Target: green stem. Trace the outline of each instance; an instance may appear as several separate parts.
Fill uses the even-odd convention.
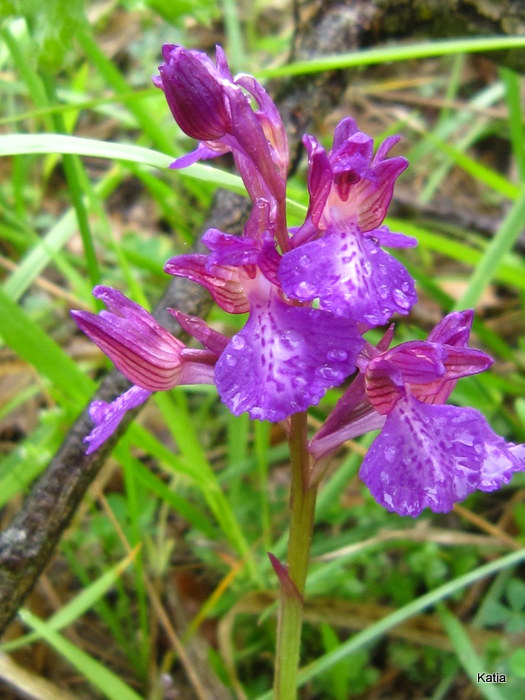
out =
[[[297,679],[299,662],[303,611],[303,601],[312,535],[317,489],[306,487],[309,467],[309,455],[307,449],[307,435],[306,412],[291,416],[290,450],[292,473],[290,498],[291,518],[288,548],[288,568],[281,571],[276,568],[281,583],[278,621],[274,694],[276,700],[294,700],[296,696]]]

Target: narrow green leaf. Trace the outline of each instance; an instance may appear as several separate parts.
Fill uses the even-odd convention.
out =
[[[331,55],[311,60],[294,62],[281,67],[261,69],[255,74],[260,77],[279,77],[346,68],[353,66],[370,65],[394,61],[400,61],[462,53],[486,52],[496,50],[518,48],[525,47],[525,36],[499,36],[497,37],[484,37],[425,42],[412,44],[404,44],[335,55]]]
[[[123,144],[60,134],[43,133],[41,134],[18,134],[0,135],[0,156],[37,153],[65,153],[132,162],[166,170],[173,161],[173,157],[154,150],[129,144]],[[200,163],[195,163],[191,167],[176,171],[182,176],[212,183],[216,185],[243,194],[247,194],[241,178],[231,173]],[[291,200],[287,200],[287,205],[291,213],[302,215],[306,212],[306,207]]]
[[[486,249],[470,280],[467,288],[462,296],[455,305],[455,310],[469,308],[475,308],[484,290],[494,277],[499,266],[505,254],[509,252],[520,234],[525,227],[525,187],[520,196],[508,213],[497,232],[492,239]]]
[[[485,683],[477,683],[477,674],[484,670],[483,663],[477,654],[468,635],[460,622],[443,604],[438,604],[438,611],[441,621],[456,653],[458,659],[467,674],[475,685],[477,691],[489,700],[504,700],[504,696],[499,690],[496,685]]]
[[[95,605],[113,585],[133,560],[137,550],[135,549],[118,563],[85,588],[48,619],[45,623],[50,630],[57,631],[73,623]],[[36,631],[0,645],[0,650],[7,652],[22,647],[41,637],[40,633]]]
[[[34,322],[0,287],[0,308],[2,312],[2,322],[0,330],[0,335],[8,346],[23,359],[30,364],[68,397],[83,401],[94,391],[95,384],[80,370],[71,357],[66,354],[59,345],[52,340],[39,325]]]
[[[18,614],[22,621],[40,635],[51,646],[66,659],[91,683],[106,697],[112,700],[141,700],[140,696],[118,677],[99,662],[76,646],[50,627],[48,623],[43,621],[26,609],[21,609]]]

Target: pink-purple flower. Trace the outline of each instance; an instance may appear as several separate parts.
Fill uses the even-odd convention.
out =
[[[336,448],[344,441],[373,429],[381,429],[363,461],[359,474],[376,500],[386,508],[401,515],[418,516],[426,506],[437,512],[446,512],[475,490],[492,491],[509,482],[513,472],[525,470],[525,448],[506,441],[494,433],[481,413],[471,408],[443,405],[459,378],[482,372],[492,364],[491,358],[481,351],[467,347],[473,315],[471,311],[450,313],[431,332],[426,341],[410,341],[388,350],[385,346],[390,337],[377,348],[368,345],[359,360],[360,374],[343,397],[331,416],[311,442],[311,453],[318,459]]]
[[[135,386],[116,399],[113,403],[95,402],[90,406],[90,414],[96,428],[86,439],[89,444],[88,454],[101,445],[118,426],[125,412],[145,402],[152,392],[166,390],[181,385],[213,383],[214,367],[218,355],[207,349],[195,350],[188,348],[164,328],[145,310],[117,290],[104,286],[96,286],[92,295],[104,302],[108,309],[96,314],[86,311],[71,311],[72,315],[77,324],[102,350]]]
[[[304,302],[319,299],[319,307],[371,327],[387,323],[394,312],[406,315],[416,300],[414,282],[404,266],[383,250],[381,246],[402,248],[416,245],[416,240],[402,234],[390,232],[382,223],[392,196],[395,180],[407,166],[407,160],[401,156],[386,158],[399,137],[387,138],[373,156],[373,140],[358,129],[351,118],[341,120],[335,131],[332,150],[328,154],[313,136],[305,136],[304,141],[309,157],[309,172],[308,181],[310,204],[304,224],[295,232],[291,243],[292,249],[284,254],[279,266],[279,275],[284,292],[290,297]]]
[[[283,297],[275,275],[275,247],[248,237],[233,236],[211,229],[202,240],[213,250],[209,256],[199,254],[178,256],[168,261],[165,267],[167,273],[188,278],[208,288],[218,305],[231,313],[249,312],[248,320],[242,330],[232,337],[215,365],[215,382],[221,399],[236,416],[245,411],[254,419],[278,421],[318,403],[328,388],[341,384],[355,369],[356,357],[364,342],[353,321],[335,316],[325,311],[291,303]]]

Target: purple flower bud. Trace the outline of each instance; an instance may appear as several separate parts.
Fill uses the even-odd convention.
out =
[[[172,113],[180,128],[190,137],[204,141],[213,141],[222,138],[231,128],[232,122],[227,93],[232,88],[225,85],[221,73],[205,54],[197,51],[191,51],[176,45],[165,45],[162,50],[166,62],[159,66],[160,76],[154,78],[154,84],[163,90]]]

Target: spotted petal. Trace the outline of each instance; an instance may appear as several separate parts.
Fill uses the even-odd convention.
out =
[[[360,475],[376,500],[387,509],[402,515],[418,516],[424,508],[429,507],[435,512],[449,512],[456,501],[461,501],[477,489],[493,490],[508,482],[514,472],[525,470],[525,461],[518,456],[512,445],[494,433],[483,416],[475,409],[423,404],[408,394],[388,415],[383,429],[370,448],[362,464]]]
[[[369,326],[384,325],[395,312],[406,315],[416,300],[414,283],[408,272],[401,263],[380,248],[377,242],[371,237],[363,237],[355,225],[344,228],[332,226],[322,238],[306,243],[284,254],[280,266],[280,277],[283,289],[288,296],[307,302],[319,297],[321,307],[339,316],[346,316]]]
[[[252,303],[249,319],[243,329],[233,337],[215,366],[215,381],[222,400],[236,416],[245,411],[254,419],[278,421],[318,403],[327,388],[338,385],[354,370],[356,355],[364,343],[352,322],[319,310],[288,305],[274,293]]]

